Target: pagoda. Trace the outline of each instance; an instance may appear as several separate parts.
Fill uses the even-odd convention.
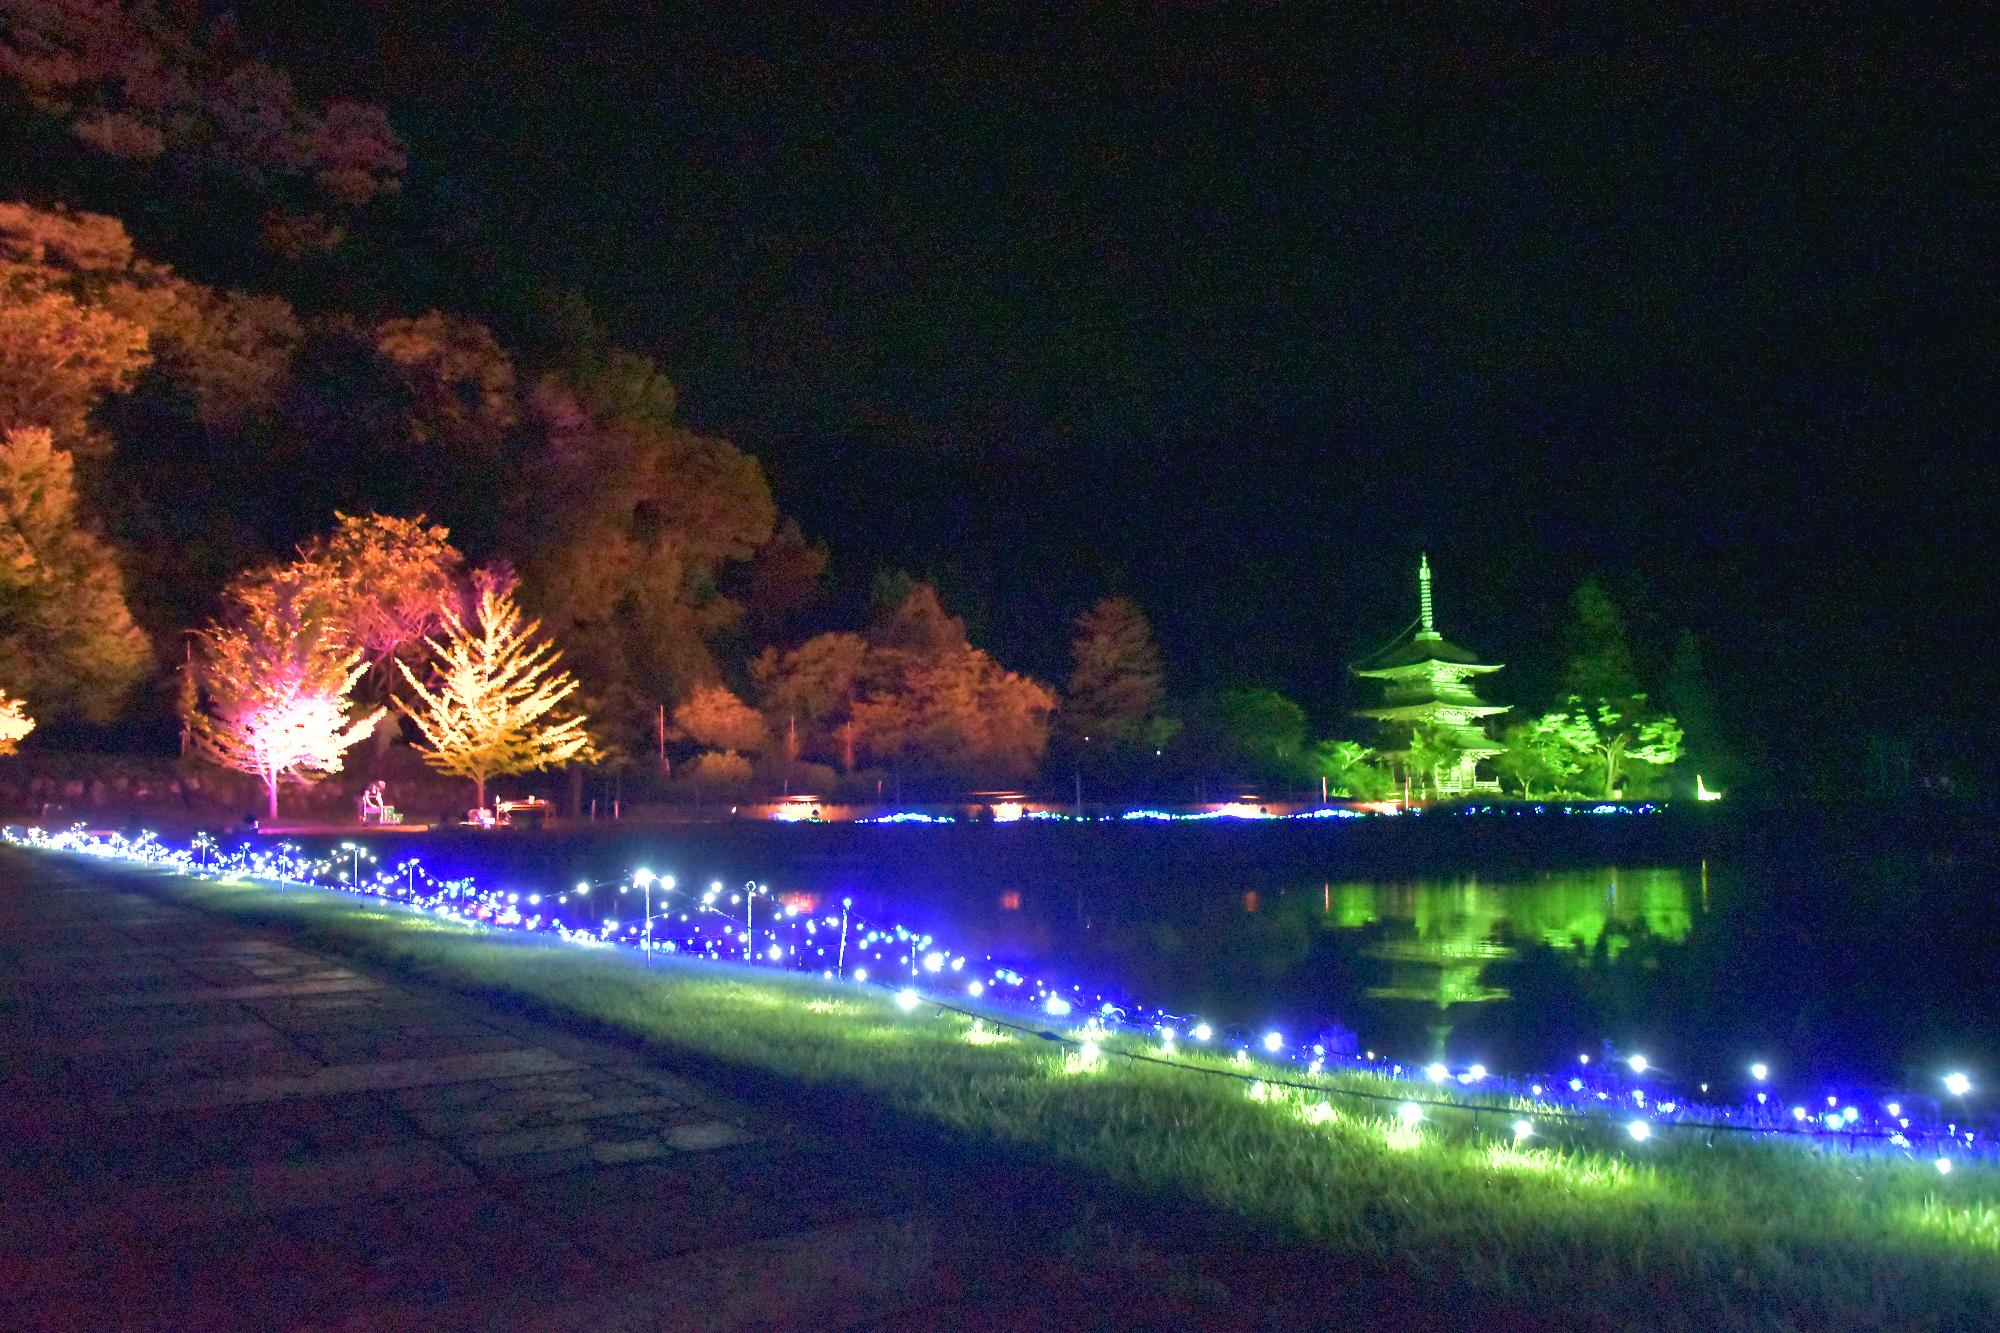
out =
[[[1470,678],[1500,670],[1501,664],[1482,664],[1474,654],[1444,639],[1435,629],[1428,555],[1421,556],[1418,578],[1420,614],[1412,635],[1402,636],[1377,655],[1354,668],[1356,676],[1385,681],[1385,698],[1381,707],[1359,710],[1356,715],[1381,720],[1404,742],[1404,748],[1387,752],[1409,776],[1421,781],[1425,775],[1409,773],[1408,739],[1414,726],[1429,724],[1456,750],[1456,757],[1431,775],[1433,788],[1440,797],[1499,791],[1498,781],[1477,776],[1477,763],[1501,753],[1503,747],[1487,737],[1481,719],[1508,711],[1509,706],[1488,704],[1475,694]]]

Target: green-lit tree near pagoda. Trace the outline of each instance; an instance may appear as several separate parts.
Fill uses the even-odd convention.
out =
[[[487,781],[493,777],[555,767],[588,755],[591,743],[581,716],[560,717],[557,710],[578,688],[573,677],[558,669],[555,645],[538,639],[539,622],[526,620],[510,594],[489,577],[478,579],[477,602],[469,619],[447,610],[439,636],[425,639],[431,659],[424,675],[399,660],[397,666],[415,698],[397,705],[418,729],[423,760],[441,773],[473,780],[477,805],[484,807]]]
[[[1572,792],[1588,758],[1588,727],[1580,730],[1566,712],[1555,712],[1509,726],[1500,736],[1505,749],[1494,763],[1503,780],[1519,790],[1523,798],[1558,796]]]
[[[1326,792],[1329,797],[1362,800],[1377,800],[1389,795],[1395,788],[1395,777],[1373,748],[1351,740],[1328,740],[1313,746],[1309,760],[1311,768],[1326,781]]]

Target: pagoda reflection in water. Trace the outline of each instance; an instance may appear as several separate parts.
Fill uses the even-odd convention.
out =
[[[1387,964],[1387,978],[1365,990],[1369,997],[1427,1005],[1437,1012],[1431,1031],[1442,1046],[1452,1007],[1506,999],[1510,991],[1487,974],[1494,963],[1517,959],[1524,948],[1542,947],[1575,956],[1579,965],[1612,964],[1638,939],[1680,943],[1692,929],[1694,910],[1685,873],[1672,867],[1640,870],[1603,870],[1547,875],[1524,881],[1485,884],[1473,875],[1449,883],[1401,884],[1370,882],[1330,883],[1323,888],[1324,925],[1337,930],[1367,930],[1373,937],[1360,954]]]

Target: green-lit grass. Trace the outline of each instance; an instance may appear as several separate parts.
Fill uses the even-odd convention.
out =
[[[169,880],[175,892],[208,909],[288,924],[355,953],[459,988],[505,992],[725,1064],[847,1095],[982,1141],[1003,1140],[1151,1197],[1199,1201],[1248,1220],[1278,1241],[1307,1244],[1426,1284],[1443,1282],[1561,1322],[1988,1327],[2000,1305],[2000,1171],[1967,1167],[1944,1179],[1927,1162],[1670,1133],[1634,1146],[1611,1127],[1554,1128],[1516,1148],[1509,1115],[1439,1110],[1414,1130],[1396,1123],[1393,1107],[1202,1076],[1119,1059],[1115,1040],[1092,1067],[1051,1041],[994,1032],[927,1005],[905,1015],[887,994],[694,963],[641,964],[627,956],[495,934],[330,893]]]

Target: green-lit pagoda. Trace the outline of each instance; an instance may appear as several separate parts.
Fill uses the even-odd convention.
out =
[[[1357,715],[1382,720],[1403,748],[1386,751],[1416,786],[1427,782],[1438,796],[1456,796],[1499,790],[1498,780],[1478,777],[1478,763],[1500,753],[1503,748],[1487,736],[1481,719],[1508,711],[1508,706],[1487,704],[1472,691],[1471,677],[1501,670],[1502,664],[1482,664],[1474,654],[1444,639],[1435,629],[1429,565],[1427,555],[1421,556],[1418,578],[1420,614],[1412,635],[1400,637],[1376,657],[1353,668],[1357,676],[1386,682],[1383,706],[1359,711]],[[1410,774],[1410,738],[1415,727],[1427,723],[1453,753],[1429,774]]]

